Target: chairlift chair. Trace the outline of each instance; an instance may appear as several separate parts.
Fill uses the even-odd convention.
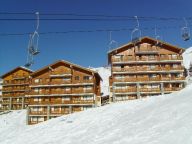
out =
[[[188,41],[190,38],[190,27],[189,29],[187,21],[184,17],[183,19],[185,23],[185,26],[181,28],[181,34],[184,41]]]
[[[181,30],[183,40],[186,41],[188,41],[190,38],[190,29],[187,27],[183,27]]]

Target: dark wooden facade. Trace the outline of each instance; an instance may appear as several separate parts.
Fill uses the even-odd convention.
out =
[[[29,89],[29,76],[33,71],[24,67],[18,67],[0,77],[3,79],[2,88],[1,107],[1,111],[12,110],[17,110],[26,108],[28,104],[28,99],[25,98],[25,95],[28,93]]]
[[[111,64],[111,71],[112,75],[110,79],[111,95],[112,99],[115,101],[129,100],[138,98],[143,97],[156,95],[165,94],[180,90],[185,87],[185,79],[184,68],[182,65],[183,60],[182,55],[184,49],[177,47],[161,41],[158,41],[152,38],[147,37],[143,37],[138,43],[133,43],[131,42],[123,46],[113,50],[108,53],[109,64]]]
[[[27,119],[28,124],[35,124],[55,117],[84,110],[100,105],[101,102],[100,97],[100,82],[101,78],[97,72],[79,66],[66,61],[60,60],[37,71],[31,74],[30,88],[30,93],[26,96],[29,98],[28,113],[28,121]]]

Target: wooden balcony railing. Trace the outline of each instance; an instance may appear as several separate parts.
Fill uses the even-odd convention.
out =
[[[3,85],[29,85],[29,81],[17,81],[19,82],[15,81],[16,82],[11,81],[7,82],[5,81],[4,80]]]
[[[114,79],[115,82],[122,82],[133,81],[133,82],[137,81],[136,77],[134,78],[130,77],[130,78],[125,77],[125,78],[118,79]]]
[[[18,100],[20,101],[12,101],[12,104],[22,104],[22,100]]]
[[[148,47],[146,48],[137,48],[135,52],[136,54],[139,53],[158,53],[158,50],[156,48]]]
[[[140,88],[140,91],[143,92],[160,92],[160,88]]]
[[[15,94],[17,93],[8,93],[6,94],[7,93],[3,94],[3,97],[16,97],[25,96],[25,93]]]
[[[70,112],[70,110],[63,110],[59,111],[50,111],[50,114],[52,114],[55,115],[53,114],[60,115],[69,114]]]
[[[93,89],[74,89],[73,88],[72,93],[93,93]]]
[[[33,91],[33,90],[29,92],[29,95],[45,95],[58,94],[71,94],[72,91],[70,90],[66,91],[66,90],[61,89],[57,91],[57,90],[44,91],[44,90],[37,92]]]
[[[72,83],[72,80],[70,78],[69,80],[65,80],[57,81],[53,81],[47,84],[52,85],[57,85],[64,84],[68,84]]]
[[[31,101],[33,100],[29,101],[29,105],[44,105],[51,104],[49,105],[54,104],[94,104],[94,100],[68,100],[62,101],[62,100],[48,101]]]
[[[137,66],[139,67],[134,66],[136,67],[128,68],[114,68],[112,69],[114,73],[115,72],[125,72],[136,73],[140,72],[155,71],[164,71],[179,70],[183,70],[184,68],[180,66],[178,67],[173,67],[175,68],[171,67],[160,67],[156,66],[155,68],[145,67]]]
[[[67,70],[65,71],[53,71],[49,74],[52,75],[67,75],[71,74],[71,70]]]
[[[126,78],[118,79],[114,79],[114,82],[136,82],[141,81],[139,82],[150,81],[163,81],[178,80],[185,80],[185,77],[138,77],[136,78]]]
[[[47,115],[47,110],[40,111],[36,111],[30,110],[29,113],[29,115]]]
[[[165,57],[160,57],[160,60],[163,60],[161,61],[166,60],[182,60],[182,57],[180,56],[171,57],[167,56],[163,56]]]
[[[165,87],[164,89],[165,93],[167,91],[178,91],[182,89],[184,88],[176,87],[171,87],[173,88],[169,87]]]
[[[132,92],[136,92],[137,91],[136,87],[132,87],[134,88],[121,89],[115,89],[115,93],[121,93]]]
[[[13,75],[12,78],[15,79],[25,79],[30,75],[25,74],[21,74],[19,75]]]
[[[134,56],[130,57],[128,56],[124,56],[121,58],[114,58],[113,56],[112,61],[113,62],[124,62],[135,61],[136,60]]]

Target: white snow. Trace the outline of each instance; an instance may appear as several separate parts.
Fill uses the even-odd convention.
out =
[[[108,67],[99,67],[97,68],[90,68],[93,70],[98,72],[102,79],[101,84],[101,93],[103,93],[102,97],[103,96],[109,95],[109,76],[111,76],[111,69]]]
[[[190,63],[192,63],[192,47],[189,48],[188,47],[182,55],[183,57],[183,64],[186,69],[189,69]]]
[[[191,95],[192,85],[190,85],[179,92],[177,92],[167,95],[136,100],[116,103],[93,109],[60,117],[35,125],[29,126],[25,126],[25,111],[15,111],[4,115],[0,115],[0,143],[3,144],[129,144],[181,144],[181,143],[188,144],[192,144],[192,93]]]

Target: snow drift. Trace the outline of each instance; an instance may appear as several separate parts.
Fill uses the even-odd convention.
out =
[[[188,144],[192,144],[192,93],[191,95],[192,85],[190,85],[183,90],[171,94],[158,97],[153,97],[117,103],[72,114],[53,119],[37,125],[29,126],[25,126],[25,111],[15,111],[5,115],[0,115],[0,143],[3,144],[71,144],[125,144],[129,143],[134,144],[179,144],[183,143]]]

